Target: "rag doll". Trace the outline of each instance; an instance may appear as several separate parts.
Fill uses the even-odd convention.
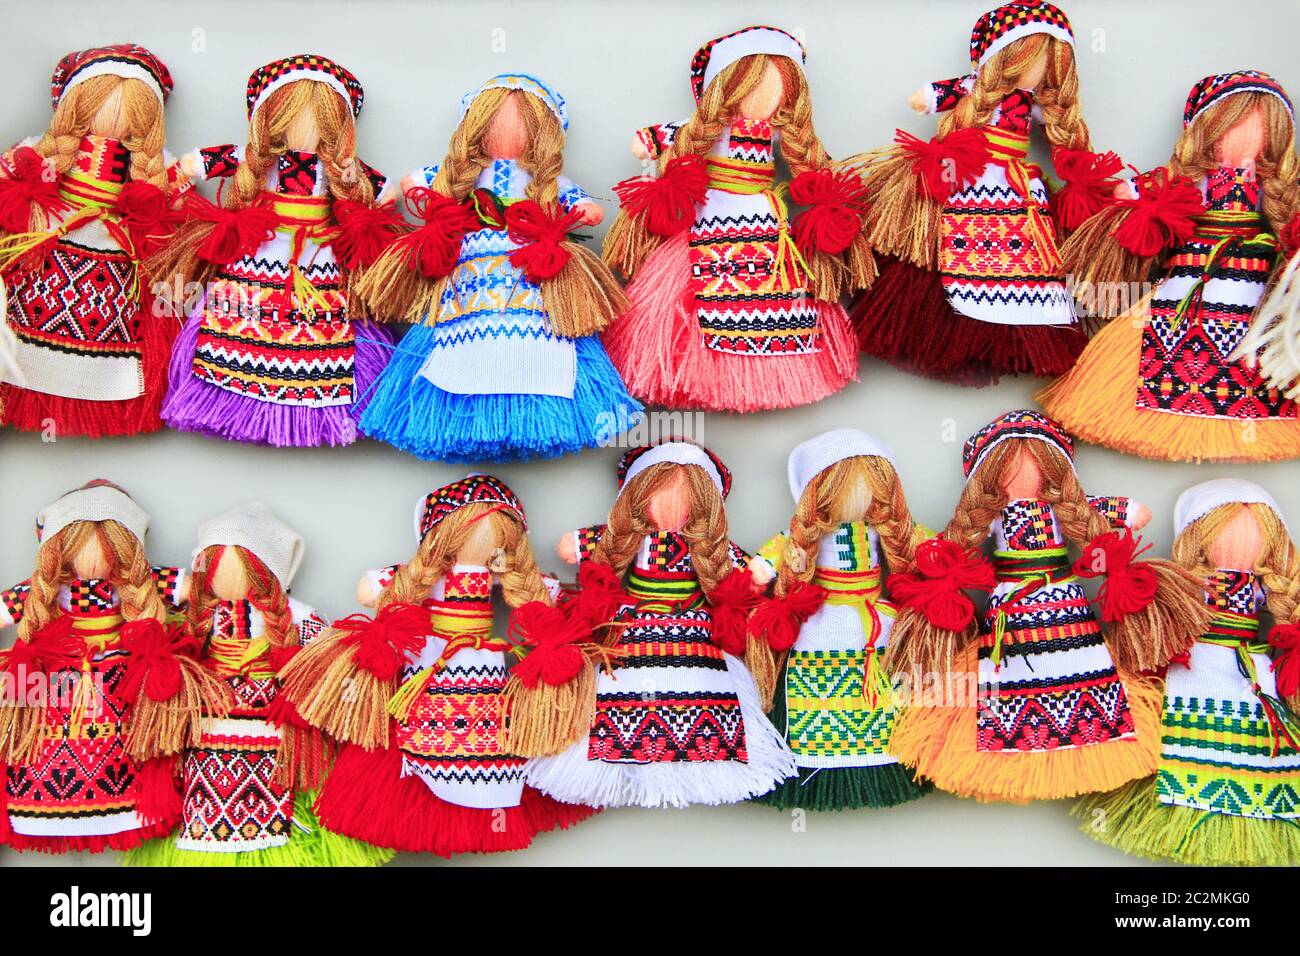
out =
[[[852,315],[863,350],[910,371],[938,379],[983,386],[1006,374],[1057,375],[1069,369],[1085,343],[1066,283],[1058,242],[1060,232],[1077,226],[1103,202],[1120,161],[1112,154],[1094,156],[1080,106],[1073,32],[1064,12],[1047,2],[1011,2],[982,15],[971,32],[971,75],[924,86],[912,99],[913,108],[925,113],[945,113],[936,138],[928,143],[899,130],[895,146],[870,158],[866,168],[870,203],[865,228],[873,248],[891,258],[872,287],[854,304]],[[1050,201],[1044,171],[1027,159],[1034,122],[1043,123],[1055,172],[1068,183]]]
[[[1116,316],[1092,341],[1073,370],[1041,393],[1041,404],[1078,438],[1149,458],[1176,460],[1262,461],[1300,457],[1300,425],[1294,400],[1261,376],[1247,357],[1237,354],[1267,287],[1300,237],[1300,162],[1296,154],[1292,103],[1276,80],[1255,70],[1208,76],[1193,87],[1183,112],[1184,130],[1167,165],[1117,187],[1118,201],[1092,218],[1065,246],[1066,265],[1080,278],[1080,288],[1102,316]],[[1148,296],[1130,297],[1123,293],[1151,279],[1156,283]]]
[[[25,431],[54,432],[58,437],[126,435],[158,430],[175,321],[154,311],[149,273],[141,264],[176,228],[175,202],[191,185],[164,148],[164,105],[173,84],[166,66],[145,48],[126,43],[67,54],[56,66],[51,85],[54,114],[44,134],[26,139],[0,157],[0,274],[8,287],[8,316],[0,316],[0,352],[10,353],[0,364],[0,422]]]
[[[731,474],[713,453],[690,442],[672,440],[627,451],[619,466],[619,491],[606,524],[571,533],[559,544],[560,557],[579,564],[579,592],[562,606],[563,621],[547,621],[529,604],[515,612],[511,628],[527,642],[559,659],[559,634],[575,645],[591,639],[607,648],[605,666],[588,681],[586,669],[574,677],[586,683],[562,736],[524,734],[523,726],[534,728],[538,699],[516,687],[511,729],[518,747],[536,756],[525,769],[528,782],[552,798],[598,806],[677,807],[738,802],[767,792],[795,773],[794,757],[763,711],[773,680],[770,649],[747,634],[748,617],[757,600],[745,553],[729,540],[723,503],[731,483]],[[746,662],[759,668],[758,680]]]
[[[170,291],[173,307],[189,313],[172,354],[164,419],[175,428],[235,441],[282,446],[346,445],[356,440],[356,422],[372,384],[386,361],[391,341],[388,331],[360,316],[349,290],[354,271],[366,266],[395,231],[397,215],[391,208],[374,208],[385,179],[357,158],[355,119],[363,103],[363,89],[349,70],[320,55],[297,55],[266,64],[251,75],[247,88],[248,138],[245,146],[224,145],[201,149],[182,160],[193,179],[222,181],[217,206],[195,193],[186,201],[187,223],[150,265]]]
[[[1217,479],[1194,486],[1180,496],[1175,509],[1174,560],[1201,579],[1212,620],[1188,651],[1168,666],[1160,736],[1144,741],[1157,760],[1155,773],[1111,793],[1087,798],[1075,809],[1090,836],[1128,852],[1156,859],[1211,865],[1296,865],[1300,860],[1300,821],[1294,795],[1300,782],[1300,726],[1295,711],[1300,702],[1300,647],[1300,557],[1276,502],[1262,487],[1241,479]],[[1266,608],[1273,621],[1271,631],[1261,627],[1260,612]]]
[[[508,606],[552,600],[527,543],[525,517],[520,502],[504,483],[488,475],[472,475],[422,496],[414,512],[417,553],[403,565],[368,573],[357,586],[359,603],[376,609],[373,619],[361,614],[342,619],[288,663],[281,673],[284,689],[302,719],[345,744],[315,803],[317,818],[327,829],[377,846],[441,855],[523,849],[537,833],[568,826],[594,813],[590,807],[552,800],[525,784],[526,760],[510,751],[505,743],[507,662],[515,646],[494,632],[492,594],[498,585]]]
[[[424,224],[392,245],[358,288],[380,313],[402,315],[413,323],[378,383],[361,425],[364,432],[423,458],[458,461],[549,457],[597,446],[636,422],[640,413],[596,335],[627,304],[621,288],[600,258],[580,245],[582,227],[600,224],[604,211],[583,189],[561,174],[568,113],[564,98],[532,75],[503,73],[462,98],[460,121],[443,161],[417,170],[401,182],[407,206]]]
[[[889,746],[895,757],[937,786],[962,796],[1019,802],[1105,791],[1153,773],[1159,728],[1160,687],[1145,675],[1185,648],[1208,620],[1197,579],[1168,561],[1146,560],[1133,531],[1149,521],[1150,511],[1131,499],[1086,497],[1075,474],[1072,442],[1058,424],[1032,411],[1015,411],[1002,416],[967,440],[962,459],[967,482],[952,520],[938,538],[917,547],[915,572],[891,575],[891,596],[903,607],[892,631],[888,662],[892,672],[910,685]],[[974,606],[962,588],[992,591],[976,628]],[[1082,583],[1085,578],[1102,578],[1096,613]],[[992,537],[992,565],[976,551]],[[1081,549],[1079,559],[1071,561],[1071,546]]]
[[[862,183],[856,171],[835,167],[815,132],[803,46],[790,33],[771,27],[750,27],[706,43],[691,60],[691,86],[696,106],[688,120],[644,128],[633,137],[633,153],[656,173],[617,186],[622,208],[605,241],[605,259],[629,280],[630,307],[605,333],[605,344],[633,393],[660,406],[742,411],[803,405],[833,394],[856,377],[857,353],[840,293],[869,283],[875,265],[861,232]],[[778,154],[790,169],[791,182],[777,181]],[[806,207],[798,216],[790,211],[795,204]]]
[[[0,625],[17,627],[17,642],[0,654],[0,843],[16,849],[50,852],[122,850],[173,831],[181,814],[175,754],[197,742],[202,703],[221,700],[217,681],[193,659],[196,648],[174,607],[187,587],[183,571],[149,566],[143,543],[149,519],[139,505],[117,486],[99,479],[54,501],[39,514],[36,567],[30,580],[1,594]]]
[[[911,568],[915,546],[926,534],[912,519],[889,447],[855,428],[828,431],[797,446],[789,457],[789,482],[796,509],[788,530],[770,540],[749,564],[757,585],[773,583],[773,595],[751,616],[750,629],[763,633],[777,658],[773,724],[785,734],[800,773],[757,800],[782,807],[821,810],[889,806],[915,799],[926,792],[889,752],[889,738],[898,713],[893,688],[881,662],[895,614],[894,605],[884,597],[883,554],[891,571]]]
[[[352,866],[382,863],[393,854],[329,832],[317,823],[307,791],[320,785],[334,753],[330,742],[284,707],[276,670],[328,627],[316,611],[286,593],[303,558],[303,539],[263,505],[251,502],[200,524],[188,595],[188,618],[194,637],[202,643],[200,662],[219,678],[222,697],[203,720],[199,744],[186,749],[181,757],[182,813],[177,834],[139,846],[126,856],[127,864],[151,866]]]

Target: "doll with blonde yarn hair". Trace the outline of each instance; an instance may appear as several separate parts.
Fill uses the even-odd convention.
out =
[[[835,166],[815,132],[803,45],[792,35],[774,27],[756,25],[708,42],[695,54],[690,70],[696,109],[688,120],[645,128],[634,137],[633,154],[654,167],[655,177],[628,180],[616,187],[623,206],[605,241],[605,258],[629,280],[630,308],[606,331],[605,343],[634,395],[663,406],[742,411],[803,405],[833,394],[856,377],[857,354],[839,294],[870,282],[875,265],[861,234],[861,181],[855,172]],[[777,154],[786,161],[793,179],[788,184],[777,181]],[[795,217],[791,205],[807,207]]]
[[[1270,284],[1300,243],[1300,172],[1291,99],[1274,78],[1258,71],[1239,71],[1202,78],[1189,93],[1183,116],[1184,130],[1167,165],[1116,187],[1117,201],[1085,224],[1064,248],[1067,263],[1102,316],[1115,318],[1092,341],[1073,370],[1041,392],[1040,403],[1078,438],[1144,457],[1172,460],[1266,461],[1300,457],[1300,420],[1289,382],[1269,381],[1253,366],[1251,342],[1246,341],[1251,324],[1269,320],[1255,314]],[[1135,303],[1124,292],[1154,277],[1154,288]]]
[[[553,800],[525,784],[527,760],[508,749],[505,696],[507,658],[516,654],[515,644],[494,632],[492,596],[497,587],[508,607],[552,600],[529,546],[523,509],[513,491],[493,476],[476,474],[437,489],[417,501],[414,519],[418,549],[407,563],[367,573],[358,584],[358,602],[375,610],[374,619],[359,614],[339,620],[280,671],[285,692],[302,719],[345,744],[315,803],[316,816],[328,830],[381,847],[442,855],[522,849],[539,833],[568,826],[590,816],[592,808]]]
[[[1058,242],[1061,232],[1074,228],[1103,204],[1120,161],[1112,154],[1094,156],[1080,106],[1073,30],[1063,11],[1048,2],[1013,0],[981,16],[971,33],[971,75],[930,84],[914,95],[910,104],[920,113],[944,113],[937,137],[928,143],[900,130],[897,145],[870,157],[866,167],[869,206],[864,229],[873,249],[890,257],[875,284],[854,303],[852,315],[862,349],[907,370],[938,379],[982,386],[1006,374],[1056,375],[1068,370],[1086,343],[1066,283]],[[1043,124],[1056,172],[1067,185],[1049,198],[1044,170],[1027,160],[1034,122]]]
[[[356,123],[364,93],[354,74],[324,56],[302,54],[271,62],[251,74],[247,87],[248,139],[245,146],[223,145],[201,149],[183,159],[193,178],[222,180],[218,206],[194,194],[187,203],[188,222],[151,265],[169,290],[174,310],[192,309],[173,351],[164,419],[173,427],[235,441],[282,446],[346,445],[357,439],[356,423],[373,382],[385,364],[391,337],[383,327],[365,320],[350,293],[353,274],[369,263],[393,233],[397,213],[373,205],[386,180],[356,156]]]
[[[175,322],[153,310],[151,275],[141,264],[175,229],[174,203],[191,185],[164,148],[164,106],[173,84],[166,66],[148,50],[131,43],[72,52],[58,62],[51,83],[54,114],[44,134],[26,139],[0,158],[0,272],[9,291],[8,315],[0,318],[0,337],[12,347],[9,361],[0,360],[0,422],[23,430],[95,437],[157,431]]]
[[[193,635],[201,643],[200,661],[221,680],[219,708],[205,716],[197,745],[186,748],[181,759],[181,821],[176,835],[134,848],[126,857],[127,864],[153,866],[373,866],[391,858],[391,852],[333,834],[319,825],[312,810],[312,790],[320,786],[334,757],[333,742],[299,720],[282,699],[276,671],[328,627],[316,611],[287,593],[305,552],[302,538],[263,505],[252,502],[201,523],[188,592],[187,614]]]
[[[1295,794],[1300,778],[1300,628],[1300,557],[1275,500],[1259,485],[1240,479],[1216,479],[1193,486],[1181,495],[1176,505],[1173,559],[1203,581],[1205,602],[1212,613],[1211,622],[1187,652],[1168,664],[1160,735],[1144,742],[1158,760],[1154,773],[1118,790],[1083,800],[1075,809],[1089,835],[1124,851],[1157,859],[1208,865],[1294,865],[1300,861],[1300,832]],[[1271,616],[1273,627],[1266,632],[1260,619],[1263,609]]]
[[[219,682],[197,663],[188,630],[173,619],[187,586],[185,573],[173,568],[153,568],[147,560],[143,541],[149,518],[139,505],[118,487],[101,479],[63,496],[44,508],[38,519],[39,549],[32,579],[1,594],[0,626],[17,626],[17,641],[0,656],[0,842],[19,850],[57,852],[129,848],[175,828],[180,811],[175,754],[197,741],[202,709],[219,715],[224,709]]]
[[[586,192],[561,172],[569,112],[564,98],[535,76],[514,72],[494,77],[462,99],[461,117],[443,161],[414,171],[401,182],[406,206],[424,222],[382,255],[359,288],[377,311],[413,322],[378,384],[360,427],[368,434],[424,458],[457,461],[550,457],[597,446],[637,421],[641,407],[628,393],[596,335],[627,304],[621,289],[603,262],[579,242],[581,226],[600,224],[604,211]]]
[[[1144,675],[1183,651],[1209,620],[1195,576],[1168,561],[1144,559],[1133,531],[1147,523],[1151,512],[1128,497],[1087,497],[1075,472],[1072,441],[1056,422],[1028,410],[1001,416],[967,440],[962,458],[967,481],[954,516],[940,536],[917,547],[915,572],[891,575],[891,594],[903,609],[894,627],[888,662],[893,674],[911,683],[890,743],[892,754],[922,777],[957,795],[1015,802],[1066,797],[1112,789],[1154,771],[1153,741],[1159,737],[1159,687]],[[992,592],[979,619],[963,587]],[[1087,578],[1102,578],[1095,612],[1082,583]],[[978,551],[991,538],[995,541],[991,567]]]
[[[918,798],[926,792],[889,752],[889,740],[897,714],[894,690],[882,663],[896,609],[886,597],[886,570],[904,572],[913,566],[915,546],[929,535],[912,519],[890,449],[882,441],[855,429],[839,428],[819,435],[795,447],[789,458],[790,489],[797,507],[788,530],[770,540],[749,564],[758,585],[773,583],[773,595],[751,617],[750,629],[764,634],[777,659],[772,720],[793,751],[800,774],[756,800],[784,808],[843,809],[890,806]]]

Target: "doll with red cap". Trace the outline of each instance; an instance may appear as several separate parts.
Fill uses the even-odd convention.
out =
[[[475,474],[435,490],[417,500],[414,517],[417,552],[404,564],[367,573],[358,584],[358,601],[375,610],[373,619],[361,613],[339,620],[281,670],[284,691],[300,719],[345,744],[315,803],[316,818],[329,830],[382,848],[442,855],[522,849],[539,833],[568,826],[594,813],[576,801],[553,800],[526,783],[527,760],[508,748],[506,703],[507,661],[519,655],[517,646],[494,630],[492,596],[498,588],[508,607],[553,600],[529,548],[523,507],[508,485],[489,475]]]
[[[153,310],[150,272],[142,264],[170,236],[178,221],[172,206],[191,184],[164,146],[164,106],[174,84],[166,66],[150,51],[132,43],[76,51],[60,59],[50,83],[54,114],[45,133],[24,140],[0,157],[0,278],[8,288],[8,315],[0,317],[0,378],[0,422],[26,431],[54,431],[58,437],[127,435],[158,430],[175,322]]]
[[[857,355],[839,294],[867,284],[875,265],[859,230],[862,220],[861,182],[856,172],[835,166],[815,132],[803,45],[787,31],[755,25],[707,42],[693,57],[690,74],[696,109],[687,120],[644,128],[633,139],[633,153],[655,174],[619,184],[621,210],[607,237],[604,252],[611,265],[629,279],[630,308],[606,331],[605,344],[633,394],[663,406],[742,411],[803,405],[835,393],[856,377]],[[778,182],[777,157],[785,160],[793,180]]]

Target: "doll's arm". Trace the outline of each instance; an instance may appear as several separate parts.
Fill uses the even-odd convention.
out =
[[[605,525],[598,525],[583,528],[570,532],[563,537],[557,546],[557,555],[568,564],[576,564],[591,557],[605,529]]]
[[[306,646],[316,639],[321,633],[329,627],[328,621],[313,608],[293,598],[289,598],[289,606],[293,622],[298,632],[298,642],[300,646]]]
[[[243,145],[223,144],[214,146],[199,148],[181,158],[179,162],[180,170],[191,181],[198,181],[231,177],[235,174],[244,152]]]
[[[356,590],[356,596],[358,603],[365,607],[374,607],[381,593],[391,582],[400,565],[393,565],[384,568],[367,571],[358,582]]]
[[[957,104],[971,89],[974,77],[968,75],[960,77],[938,81],[925,85],[915,92],[909,100],[909,106],[916,112],[928,115],[932,115],[953,109]]]
[[[750,563],[751,557],[750,553],[746,551],[734,542],[730,542],[728,551],[733,568],[743,570],[747,569]]]
[[[168,151],[164,150],[165,172],[169,195],[174,199],[194,188],[194,180],[186,172],[181,162],[174,157]]]
[[[748,562],[748,568],[755,583],[760,587],[765,586],[775,578],[780,569],[785,551],[786,532],[782,532],[774,536],[758,549],[756,553]]]
[[[25,598],[30,588],[30,581],[25,581],[10,588],[0,592],[0,628],[7,627],[18,623],[22,618]]]
[[[164,566],[151,568],[155,584],[160,597],[169,609],[176,610],[184,608],[188,601],[188,595],[190,584],[190,575],[185,569]]]
[[[672,145],[677,132],[687,121],[680,121],[654,125],[640,129],[634,135],[632,146],[632,153],[639,159],[657,158]]]
[[[26,147],[33,147],[39,141],[39,137],[27,137],[15,143],[0,155],[0,178],[12,178],[15,172],[14,155],[19,149]]]
[[[1092,508],[1104,517],[1116,528],[1130,528],[1138,531],[1149,522],[1152,516],[1149,508],[1135,498],[1123,496],[1089,496],[1088,501]]]
[[[564,175],[557,177],[558,201],[564,211],[569,212],[576,209],[583,214],[583,222],[587,225],[598,225],[604,218],[603,208],[581,187]]]
[[[403,195],[417,188],[426,188],[431,186],[437,175],[440,167],[439,162],[421,167],[410,172],[401,179],[400,188]]]
[[[372,194],[377,199],[382,195],[388,182],[387,177],[380,172],[363,161],[357,158],[357,165],[361,173],[369,182],[372,188]]]

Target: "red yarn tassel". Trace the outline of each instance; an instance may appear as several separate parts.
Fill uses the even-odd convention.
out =
[[[269,206],[256,205],[236,210],[220,207],[192,190],[182,200],[182,209],[189,218],[212,223],[214,228],[197,247],[195,253],[201,260],[217,265],[228,265],[246,256],[254,254],[261,244],[271,239],[280,221],[279,215]]]
[[[334,622],[334,627],[347,633],[340,639],[344,645],[355,648],[352,659],[356,665],[382,681],[391,681],[397,677],[409,653],[417,651],[422,645],[429,628],[429,609],[417,604],[393,603],[380,609],[373,619],[359,612]]]
[[[526,688],[535,688],[541,683],[553,686],[563,685],[575,678],[584,666],[585,658],[581,645],[590,638],[591,628],[581,617],[568,615],[561,609],[541,601],[531,601],[515,609],[510,616],[508,632],[515,643],[530,649],[512,672]]]
[[[1278,238],[1284,252],[1288,257],[1300,250],[1300,215],[1296,215],[1278,234]]]
[[[991,591],[997,583],[991,563],[975,549],[965,549],[955,542],[942,538],[933,538],[917,546],[915,557],[916,571],[890,574],[889,587],[891,596],[905,606],[916,609],[936,628],[956,632],[964,631],[974,619],[974,605],[964,589]]]
[[[405,223],[397,209],[395,201],[374,205],[351,200],[340,200],[333,203],[332,211],[340,231],[331,243],[336,259],[345,269],[354,270],[371,265],[405,230]]]
[[[1122,533],[1114,530],[1102,533],[1093,539],[1083,550],[1073,569],[1076,575],[1087,578],[1104,576],[1105,580],[1097,593],[1102,620],[1108,622],[1118,621],[1149,606],[1155,600],[1157,585],[1156,573],[1152,567],[1136,560],[1152,546],[1140,547],[1140,539],[1127,527]]]
[[[636,177],[619,182],[614,188],[622,209],[630,216],[644,220],[645,228],[650,234],[664,238],[673,236],[689,228],[694,222],[696,206],[704,204],[707,196],[708,176],[706,161],[702,156],[690,155],[671,158],[658,178]]]
[[[794,219],[792,226],[795,241],[801,252],[839,255],[846,251],[860,231],[867,210],[865,182],[857,172],[846,169],[826,169],[804,171],[793,179],[790,186],[790,195],[793,201],[808,208]]]
[[[1059,227],[1067,231],[1076,229],[1112,201],[1114,188],[1118,181],[1113,177],[1124,167],[1121,160],[1115,152],[1098,153],[1061,147],[1052,149],[1053,167],[1065,185],[1054,193],[1051,200],[1054,219]]]
[[[510,254],[510,263],[522,270],[529,281],[539,284],[544,281],[558,276],[570,259],[570,252],[564,247],[570,231],[583,221],[583,214],[576,210],[566,213],[559,210],[549,211],[533,200],[523,200],[509,206],[505,213],[506,228],[511,239],[521,247]]]
[[[585,561],[579,567],[577,589],[561,596],[559,604],[571,618],[582,621],[591,629],[608,623],[621,607],[632,602],[617,576],[609,566],[599,562]]]
[[[162,823],[174,825],[180,818],[182,811],[182,797],[179,784],[179,756],[157,757],[146,761],[140,765],[136,779],[136,811],[146,825]]]
[[[1276,624],[1269,633],[1269,644],[1278,651],[1272,662],[1271,667],[1275,675],[1276,688],[1279,696],[1285,698],[1293,698],[1300,690],[1300,624],[1294,623]]]
[[[976,181],[988,163],[990,154],[987,140],[982,130],[975,128],[955,130],[944,138],[935,137],[927,142],[903,130],[896,130],[895,140],[902,149],[910,155],[918,192],[933,201],[942,201]]]
[[[770,597],[762,598],[748,621],[749,633],[763,639],[773,651],[778,653],[790,650],[794,645],[805,622],[823,606],[828,593],[825,588],[808,582],[798,582],[782,597]]]
[[[153,618],[144,618],[124,623],[120,630],[122,646],[128,654],[125,672],[118,689],[120,695],[130,700],[138,699],[142,690],[150,700],[161,702],[170,700],[181,691],[183,684],[179,656],[195,657],[198,649],[197,643],[181,624],[164,624]]]
[[[114,203],[114,209],[122,219],[116,226],[125,232],[130,243],[121,243],[126,248],[132,250],[137,261],[144,259],[163,246],[172,236],[186,215],[182,210],[173,209],[171,196],[149,182],[134,180],[125,185]]]
[[[734,656],[744,656],[748,642],[749,617],[759,604],[760,596],[749,573],[741,569],[733,569],[713,589],[708,596],[711,620],[711,641],[725,652]]]
[[[59,195],[58,178],[54,173],[54,167],[32,147],[24,146],[15,150],[11,158],[12,166],[11,174],[0,179],[0,229],[9,233],[22,233],[30,231],[33,205],[44,213],[47,226],[52,225],[55,216],[71,209],[71,205]]]
[[[472,205],[468,203],[458,203],[450,197],[426,187],[415,187],[405,193],[407,208],[424,222],[422,226],[394,241],[393,247],[402,251],[408,262],[426,278],[437,279],[447,276],[456,265],[461,241],[466,234],[478,228],[479,220]]]
[[[1204,204],[1198,187],[1187,176],[1171,176],[1167,168],[1160,167],[1150,173],[1140,175],[1133,180],[1138,193],[1138,198],[1118,200],[1117,205],[1129,209],[1129,213],[1115,231],[1116,241],[1121,247],[1138,256],[1152,256],[1189,240],[1194,233],[1196,217],[1204,212]]]

